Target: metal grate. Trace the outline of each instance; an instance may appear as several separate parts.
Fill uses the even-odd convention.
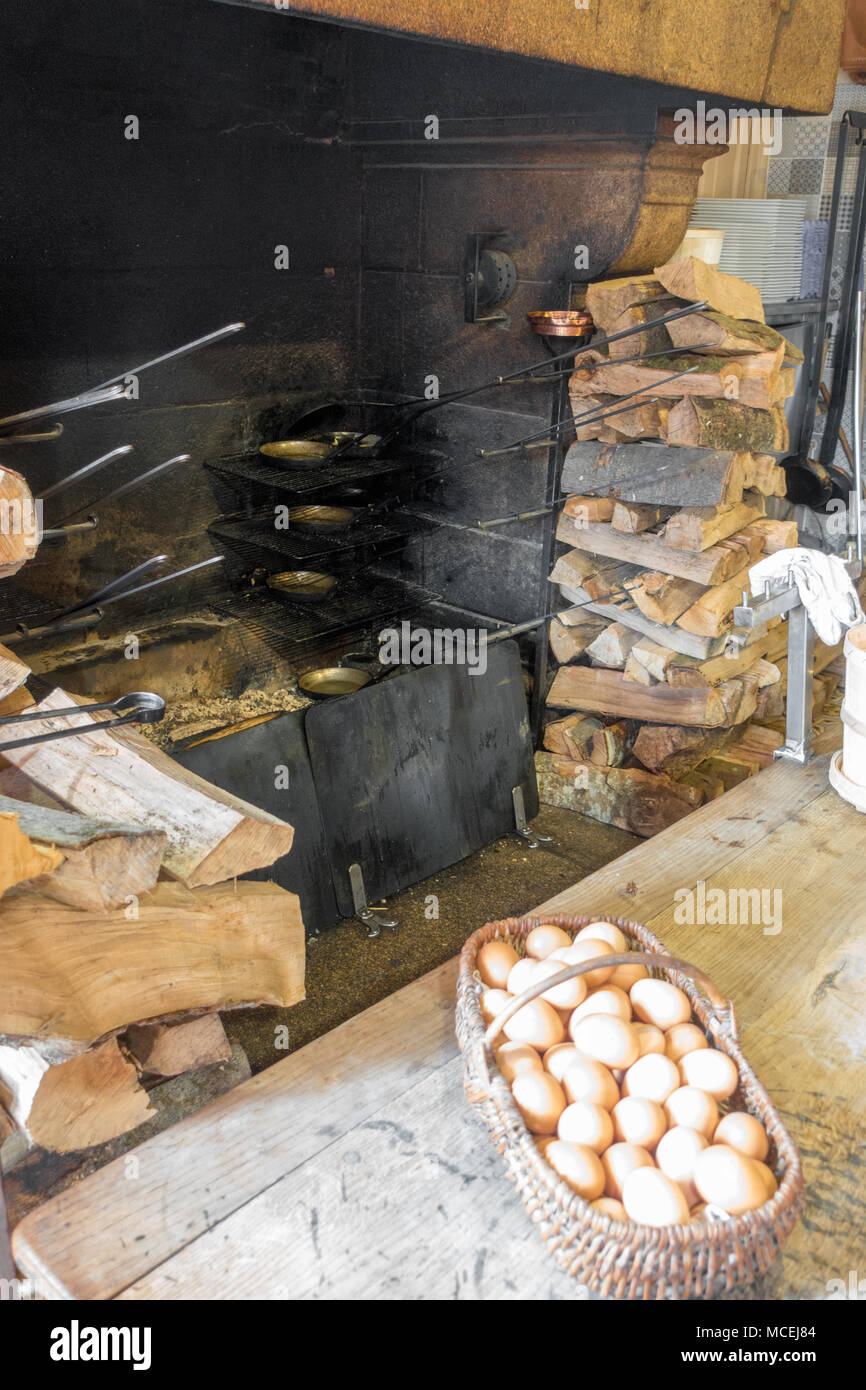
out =
[[[297,529],[279,531],[274,528],[272,517],[265,520],[227,520],[214,522],[207,528],[211,537],[229,545],[242,560],[262,563],[262,551],[305,566],[315,561],[325,563],[350,559],[355,551],[369,549],[381,554],[398,546],[409,536],[419,534],[426,529],[434,529],[436,523],[432,521],[425,523],[417,518],[389,513],[384,521],[363,518],[343,531],[317,535]]]
[[[404,449],[397,456],[365,460],[353,459],[328,466],[304,469],[280,466],[256,454],[229,456],[207,462],[205,466],[234,486],[254,484],[298,496],[309,496],[329,488],[395,473],[412,472],[413,476],[440,468],[446,456],[437,450]]]

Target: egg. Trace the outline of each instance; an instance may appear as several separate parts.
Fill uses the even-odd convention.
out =
[[[561,1083],[568,1067],[572,1062],[582,1056],[571,1042],[564,1042],[555,1045],[546,1051],[543,1056],[543,1063],[544,1069],[554,1075]]]
[[[680,1023],[670,1028],[664,1036],[664,1052],[672,1061],[677,1062],[686,1054],[709,1046],[706,1036],[697,1025],[690,1023]]]
[[[767,1200],[766,1184],[754,1161],[727,1145],[710,1145],[699,1155],[695,1165],[694,1183],[703,1200],[722,1209],[733,1216],[755,1209]]]
[[[486,1023],[490,1024],[495,1017],[504,1009],[514,996],[507,991],[500,989],[487,989],[481,993],[480,1004],[482,1015]]]
[[[565,1035],[565,1028],[554,1008],[543,999],[537,998],[524,1005],[504,1024],[505,1035],[510,1041],[527,1043],[544,1053],[556,1043],[564,1041]]]
[[[597,921],[587,925],[576,934],[575,941],[579,941],[586,938],[605,941],[611,946],[616,953],[624,953],[629,949],[627,940],[623,932],[614,924],[604,921]]]
[[[629,1175],[637,1169],[643,1167],[654,1167],[651,1155],[642,1147],[623,1142],[616,1142],[602,1155],[601,1160],[605,1175],[605,1195],[622,1200],[623,1185]]]
[[[542,1059],[534,1048],[526,1044],[514,1042],[506,1042],[496,1051],[496,1058],[500,1071],[509,1084],[518,1076],[528,1071],[542,1070]]]
[[[623,964],[615,967],[609,979],[608,983],[629,992],[633,984],[640,980],[648,978],[649,974],[647,967],[641,964]]]
[[[677,1024],[688,1021],[691,1015],[690,1001],[684,992],[666,980],[647,978],[638,981],[630,988],[630,1000],[635,1013],[641,1021],[654,1024],[663,1031]]]
[[[766,1158],[769,1148],[769,1141],[763,1125],[753,1116],[747,1112],[731,1111],[720,1120],[713,1136],[714,1142],[726,1144],[749,1157],[761,1161]]]
[[[518,960],[509,973],[507,987],[510,993],[515,996],[521,994],[533,981],[534,966],[538,963],[534,958],[526,957]]]
[[[692,1208],[690,1216],[690,1222],[700,1223],[707,1221],[706,1212],[707,1203],[699,1202]]]
[[[557,1128],[557,1134],[560,1139],[591,1148],[594,1152],[601,1154],[612,1144],[614,1137],[614,1124],[608,1111],[597,1103],[578,1101],[568,1105],[560,1115]]]
[[[571,947],[572,939],[563,929],[551,924],[538,926],[528,933],[524,943],[524,947],[527,956],[537,959],[544,959],[558,948]]]
[[[726,1099],[732,1095],[738,1085],[738,1073],[735,1063],[723,1052],[716,1049],[707,1048],[694,1051],[683,1056],[679,1061],[679,1069],[684,1085],[695,1086],[711,1095],[718,1101]]]
[[[585,1101],[602,1106],[605,1110],[611,1110],[620,1098],[620,1091],[608,1068],[597,1061],[578,1053],[576,1059],[568,1064],[562,1079],[562,1084],[569,1102]]]
[[[753,1164],[765,1186],[767,1200],[774,1196],[778,1188],[778,1182],[775,1175],[767,1164],[759,1160],[752,1159]]]
[[[634,1170],[624,1179],[622,1200],[628,1217],[637,1223],[655,1227],[687,1223],[689,1219],[689,1207],[685,1196],[679,1186],[661,1171],[651,1167],[642,1167]]]
[[[499,940],[485,942],[478,953],[476,964],[482,983],[491,988],[506,989],[509,973],[519,959],[517,952],[506,942]]]
[[[633,1025],[637,1034],[642,1056],[649,1054],[665,1054],[665,1035],[654,1024],[638,1023]]]
[[[639,1045],[637,1035],[632,1024],[618,1017],[605,1014],[591,1014],[580,1020],[571,1031],[571,1037],[578,1049],[586,1056],[594,1059],[609,1067],[629,1068],[639,1057]]]
[[[707,1137],[698,1130],[680,1125],[667,1130],[661,1139],[655,1151],[655,1160],[658,1167],[672,1180],[681,1184],[689,1184],[693,1182],[694,1170],[698,1156],[708,1145]]]
[[[613,1127],[616,1140],[641,1147],[652,1153],[666,1131],[666,1118],[660,1105],[652,1100],[626,1096],[614,1106],[612,1113]]]
[[[670,1094],[680,1086],[680,1076],[675,1064],[665,1057],[655,1053],[651,1053],[637,1059],[627,1071],[622,1084],[622,1095],[641,1097],[663,1104]]]
[[[718,1123],[718,1107],[714,1098],[696,1087],[684,1086],[673,1091],[663,1104],[670,1126],[683,1126],[697,1130],[710,1141]]]
[[[600,1211],[614,1219],[623,1220],[627,1219],[627,1215],[624,1207],[620,1201],[610,1197],[601,1197],[590,1203],[590,1206],[594,1209]]]
[[[588,1200],[593,1200],[602,1194],[605,1184],[605,1176],[599,1156],[589,1147],[560,1140],[556,1140],[548,1146],[545,1156],[548,1163],[575,1193]]]
[[[606,1014],[616,1016],[626,1021],[632,1020],[631,1007],[627,994],[622,990],[605,986],[593,991],[575,1008],[570,1021],[570,1031],[582,1018],[592,1014]]]
[[[559,1011],[566,1011],[569,1015],[586,998],[587,986],[584,977],[576,977],[545,991],[541,996]],[[555,976],[565,967],[563,962],[550,958],[543,960],[533,960],[529,981],[533,985],[545,978]]]
[[[529,1130],[534,1134],[555,1134],[561,1113],[566,1109],[566,1098],[560,1083],[553,1077],[543,1071],[532,1071],[516,1076],[511,1086],[513,1097]]]
[[[552,953],[553,958],[560,960],[567,964],[581,964],[601,956],[613,954],[613,949],[608,942],[587,938],[566,948],[558,949]],[[580,977],[584,979],[589,989],[594,989],[606,983],[614,967],[601,967],[595,970],[590,970]]]

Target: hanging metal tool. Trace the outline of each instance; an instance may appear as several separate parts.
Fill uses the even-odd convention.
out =
[[[63,426],[60,422],[49,431],[17,434],[0,437],[0,445],[23,443],[35,443],[52,441],[60,437],[63,431]]]
[[[133,451],[133,445],[126,444],[116,448],[61,479],[46,489],[41,490],[40,495],[43,502],[85,477],[101,469],[114,459],[128,454]]]
[[[188,453],[174,457],[89,502],[76,507],[65,514],[56,524],[60,525],[83,510],[115,500],[132,492],[181,463],[188,462],[191,457]]]
[[[78,603],[67,608],[59,615],[55,621],[61,620],[76,613],[96,606],[104,599],[121,589],[126,591],[126,586],[165,562],[168,558],[164,553],[149,558],[121,576],[113,580]]]
[[[67,413],[121,398],[124,394],[123,389],[120,385],[113,385],[105,389],[96,388],[92,391],[82,393],[74,397],[0,419],[0,428],[20,422],[41,418],[50,414]]]
[[[244,330],[246,326],[244,322],[236,322],[187,343],[182,346],[120,373],[104,382],[94,389],[98,390],[139,375],[144,371],[165,362],[190,353],[240,331]]]
[[[99,525],[97,516],[90,516],[84,521],[63,526],[43,530],[41,538],[42,542],[67,538],[72,535],[96,529]]]
[[[165,700],[152,692],[134,692],[112,700],[51,710],[33,710],[0,719],[0,730],[18,727],[28,722],[47,722],[51,720],[108,711],[117,711],[121,717],[108,721],[99,721],[93,729],[85,726],[55,730],[0,743],[0,752],[93,732],[109,730],[132,722],[153,723],[162,719],[165,711]]]

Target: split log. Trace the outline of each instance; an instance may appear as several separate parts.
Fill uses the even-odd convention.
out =
[[[671,322],[668,328],[668,336],[676,348],[710,353],[714,355],[737,355],[776,349],[782,345],[785,363],[800,365],[804,360],[802,350],[766,323],[731,316],[712,310],[704,310]],[[708,348],[698,349],[696,344],[709,344]]]
[[[778,520],[767,518],[763,518],[753,523],[754,527],[763,537],[762,546],[762,552],[769,555],[783,549],[792,548],[798,546],[798,527],[795,521]]]
[[[588,347],[575,358],[575,369],[569,381],[570,400],[576,416],[583,413],[582,398],[601,392],[621,396],[637,393],[656,397],[661,389],[666,396],[717,399],[741,403],[745,406],[767,410],[781,400],[780,391],[787,388],[781,380],[781,351],[746,357],[703,357],[699,354],[674,354],[654,359],[651,365],[640,363],[613,362]],[[695,367],[700,368],[669,382],[671,374]]]
[[[784,736],[778,732],[750,722],[731,746],[731,751],[741,753],[754,759],[764,768],[773,764],[775,751],[784,744]]]
[[[724,583],[705,590],[704,594],[689,608],[677,618],[677,625],[694,634],[715,637],[722,636],[732,625],[733,609],[742,602],[742,592],[749,587],[749,571],[747,567]]]
[[[726,787],[721,778],[706,771],[704,766],[700,765],[675,779],[680,785],[697,788],[703,792],[706,801],[710,801],[724,794]]]
[[[601,418],[576,424],[575,435],[577,441],[592,440],[603,440],[611,433],[622,437],[625,442],[643,439],[659,440],[663,429],[661,412],[663,405],[669,407],[672,402],[652,401],[637,401],[632,409],[618,408],[618,397],[611,395],[594,394],[580,397],[578,415],[617,407],[617,414],[608,420]]]
[[[231,1055],[231,1047],[218,1013],[208,1013],[199,1017],[173,1024],[147,1024],[133,1025],[122,1036],[122,1042],[138,1064],[142,1074],[147,1077],[171,1077],[226,1061]]]
[[[627,681],[646,686],[650,686],[658,683],[656,678],[651,674],[649,670],[636,659],[633,651],[628,654],[623,673]]]
[[[668,413],[665,426],[665,439],[669,446],[702,447],[708,449],[759,452],[783,452],[789,448],[789,434],[785,412],[776,405],[766,409],[755,409],[739,400],[700,399],[694,396],[684,396]]]
[[[679,659],[676,653],[646,638],[642,638],[632,649],[630,653],[630,659],[647,671],[654,681],[660,682],[665,680],[670,666]]]
[[[594,766],[611,767],[620,767],[630,755],[638,727],[631,721],[616,721],[601,728],[594,734],[588,759]]]
[[[731,789],[761,771],[761,765],[755,760],[739,754],[726,751],[710,756],[702,765],[710,774],[718,777],[722,780],[726,791]]]
[[[622,670],[631,649],[639,639],[638,635],[620,623],[613,623],[606,627],[586,648],[586,655],[590,657],[594,664],[607,668]]]
[[[559,557],[550,576],[550,581],[579,594],[572,602],[580,603],[587,599],[600,600],[622,591],[625,584],[639,573],[637,566],[605,559],[573,548]],[[582,620],[579,614],[568,615],[564,613],[557,616],[564,622]],[[580,528],[575,528],[574,537],[579,537]]]
[[[593,522],[606,522],[611,520],[614,509],[614,503],[612,499],[605,497],[576,495],[569,498],[570,506],[570,514],[576,523]]]
[[[599,566],[598,558],[578,549],[572,549],[558,557],[549,577],[549,583],[569,585],[574,588],[582,587],[585,580],[595,573]]]
[[[665,325],[657,325],[611,343],[608,350],[613,361],[639,354],[673,350],[675,343]],[[640,304],[629,305],[605,330],[605,334],[615,334],[625,329],[638,328],[680,306],[679,301],[669,296]],[[698,338],[697,342],[706,341]]]
[[[0,579],[16,574],[35,554],[41,539],[41,529],[37,507],[30,489],[22,475],[11,469],[0,467]]]
[[[303,999],[305,941],[298,898],[272,882],[241,881],[195,890],[163,881],[131,907],[104,913],[83,912],[33,894],[0,900],[0,1034],[23,1039],[57,1039],[89,1044],[134,1023],[191,1012],[265,1003],[286,1007]]]
[[[631,305],[656,302],[670,298],[654,274],[645,274],[591,282],[586,288],[586,306],[596,326],[606,334],[612,331],[612,325]]]
[[[743,484],[744,488],[753,489],[764,496],[774,496],[785,497],[787,489],[785,470],[776,463],[773,454],[758,454],[744,453],[742,457],[744,461],[744,473]]]
[[[216,883],[271,864],[290,850],[294,832],[289,825],[193,775],[141,736],[124,729],[108,732],[85,714],[52,719],[49,712],[74,704],[74,698],[57,688],[35,708],[46,712],[46,719],[28,724],[28,733],[36,734],[60,728],[82,727],[81,736],[8,750],[4,756],[35,784],[72,809],[84,815],[164,831],[168,838],[163,864],[168,872],[189,887]]]
[[[612,528],[631,534],[637,534],[657,527],[671,515],[671,508],[650,504],[629,502],[618,500],[614,504],[611,519]]]
[[[0,644],[0,701],[5,700],[23,685],[31,673],[30,668],[19,659],[14,653],[4,646]],[[2,712],[9,714],[17,712],[10,707]],[[4,736],[0,734],[0,742]]]
[[[113,824],[0,796],[0,823],[14,817],[21,833],[44,854],[52,856],[54,862],[45,864],[39,878],[29,875],[28,888],[75,907],[92,910],[109,909],[121,906],[133,895],[149,891],[156,883],[167,838],[165,832],[129,825]]]
[[[140,1086],[136,1066],[125,1058],[113,1037],[94,1048],[53,1066],[34,1047],[0,1046],[0,1091],[11,1115],[31,1141],[50,1151],[66,1153],[93,1147],[132,1130],[156,1114],[150,1107],[146,1091]]]
[[[672,723],[706,728],[728,726],[735,721],[726,705],[728,692],[724,686],[696,689],[659,685],[648,688],[626,681],[620,671],[578,666],[559,667],[546,700],[549,706],[593,712],[607,716],[631,718],[666,724]]]
[[[664,776],[659,776],[639,768],[598,768],[589,763],[575,762],[539,751],[536,755],[536,770],[541,803],[564,807],[646,838],[679,821],[703,802],[701,789],[683,786]]]
[[[753,717],[754,720],[768,721],[779,719],[785,715],[785,693],[782,680],[763,689],[759,692]]]
[[[50,873],[62,863],[64,857],[49,846],[34,844],[20,826],[17,815],[8,808],[18,806],[0,797],[0,897],[8,889],[27,880],[31,880]]]
[[[570,502],[566,502],[557,524],[556,539],[589,552],[638,566],[643,570],[656,570],[704,585],[718,584],[731,576],[742,565],[736,552],[718,545],[699,553],[683,551],[667,545],[652,535],[645,534],[634,536],[615,531],[608,523],[575,524],[569,513]]]
[[[658,444],[628,444],[615,447],[579,442],[568,449],[563,467],[561,484],[563,492],[603,493],[623,501],[683,506],[706,506],[732,504],[741,501],[747,455],[729,451],[671,448]]]
[[[721,272],[696,257],[687,257],[681,260],[672,261],[654,269],[654,276],[671,295],[696,303],[704,300],[712,310],[736,319],[744,319],[763,324],[765,319],[760,291],[751,284],[737,277]]]
[[[579,761],[588,760],[594,736],[603,726],[602,721],[595,717],[585,717],[578,714],[568,716],[548,723],[544,730],[543,739],[544,747],[551,752]]]
[[[550,622],[549,637],[551,651],[558,664],[567,664],[582,656],[587,647],[604,629],[606,625],[603,620],[593,616],[573,625],[555,618]]]
[[[667,575],[659,571],[649,571],[641,574],[629,584],[629,596],[645,616],[652,621],[664,625],[672,624],[680,614],[686,611],[706,590],[701,584]]]
[[[731,536],[764,515],[765,505],[762,494],[744,493],[742,500],[734,506],[724,507],[688,507],[676,512],[671,516],[664,529],[664,543],[679,549],[700,552]]]
[[[764,634],[756,640],[731,655],[725,654],[699,662],[676,654],[666,669],[667,682],[674,686],[687,687],[718,685],[757,666],[770,646],[770,634]]]
[[[713,752],[733,741],[737,734],[737,729],[715,729],[647,724],[641,726],[633,748],[634,756],[649,770],[679,777],[701,764],[703,760]]]
[[[642,636],[683,655],[703,660],[721,654],[725,645],[724,639],[698,637],[675,626],[668,626],[650,621],[627,599],[609,599],[587,602],[586,591],[579,589],[573,590],[563,584],[560,589],[564,599],[572,603],[584,603],[583,612],[589,612],[605,618],[609,622],[620,622]],[[0,787],[4,775],[0,772]]]

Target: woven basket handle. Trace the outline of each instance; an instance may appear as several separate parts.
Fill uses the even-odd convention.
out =
[[[735,1039],[736,1031],[733,1005],[720,992],[704,972],[682,959],[656,953],[630,951],[606,955],[577,964],[566,966],[563,970],[528,987],[511,1001],[492,1021],[486,1031],[477,1057],[476,1076],[489,1078],[486,1056],[508,1020],[525,1005],[557,985],[602,967],[637,964],[677,971],[688,976],[704,991],[714,1008],[720,1028]]]

